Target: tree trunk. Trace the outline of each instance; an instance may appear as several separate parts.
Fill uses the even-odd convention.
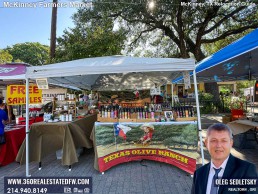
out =
[[[204,85],[205,87],[205,91],[206,93],[210,93],[214,96],[214,100],[219,100],[219,90],[217,82],[213,82],[209,83],[205,83]]]
[[[52,62],[52,58],[53,59],[55,58],[56,42],[56,33],[57,17],[57,6],[54,6],[52,9],[52,13],[51,26],[51,30],[50,47],[50,62]],[[53,4],[57,5],[58,0],[53,0]]]

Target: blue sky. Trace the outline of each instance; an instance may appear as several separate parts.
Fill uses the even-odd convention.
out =
[[[17,2],[16,0],[0,0],[0,49],[6,48],[6,46],[10,46],[17,43],[32,42],[40,42],[38,43],[49,45],[50,41],[49,39],[50,37],[51,17],[52,7],[45,8],[37,6],[36,8],[3,8],[4,2]],[[76,8],[67,7],[65,8],[58,8],[57,25],[57,36],[61,36],[63,34],[63,30],[69,27],[73,27],[74,25],[71,18],[72,14],[76,12]],[[52,0],[18,0],[18,2],[26,3],[31,2],[52,2]],[[64,0],[60,0],[57,2],[69,2]]]

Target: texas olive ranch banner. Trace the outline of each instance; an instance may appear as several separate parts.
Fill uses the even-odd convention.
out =
[[[121,163],[144,159],[164,162],[176,166],[185,171],[191,174],[193,174],[196,169],[196,160],[198,156],[197,150],[198,140],[197,122],[170,122],[158,123],[154,122],[150,123],[99,123],[95,122],[95,134],[99,169],[101,173],[112,167]]]

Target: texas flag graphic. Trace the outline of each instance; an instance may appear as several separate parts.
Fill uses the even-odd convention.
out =
[[[131,128],[127,126],[122,125],[118,123],[115,123],[114,125],[115,135],[118,136],[122,137],[125,141],[126,139],[126,133],[131,130]]]

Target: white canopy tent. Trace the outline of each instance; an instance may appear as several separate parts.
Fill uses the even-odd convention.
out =
[[[183,59],[161,58],[142,58],[122,56],[108,56],[104,57],[88,58],[54,64],[42,66],[35,66],[27,69],[28,78],[48,78],[48,83],[59,84],[64,84],[78,87],[82,89],[111,90],[133,89],[133,88],[137,87],[137,89],[145,89],[150,88],[151,85],[167,82],[171,83],[171,80],[179,75],[178,72],[183,71],[192,71],[194,68],[194,59]]]
[[[84,89],[107,90],[112,90],[141,89],[146,89],[160,84],[171,83],[171,80],[176,78],[181,71],[192,71],[194,76],[194,81],[195,89],[199,131],[201,131],[201,124],[196,80],[195,71],[195,61],[192,59],[157,58],[142,58],[123,56],[109,56],[105,57],[89,58],[71,61],[48,65],[27,67],[26,78],[30,79],[43,78],[48,78],[48,83],[57,84],[64,84],[77,87]],[[201,133],[199,133],[201,145],[202,159],[204,161],[202,140]],[[26,176],[29,176],[28,160],[26,160]],[[26,145],[26,154],[28,154],[28,148]]]

